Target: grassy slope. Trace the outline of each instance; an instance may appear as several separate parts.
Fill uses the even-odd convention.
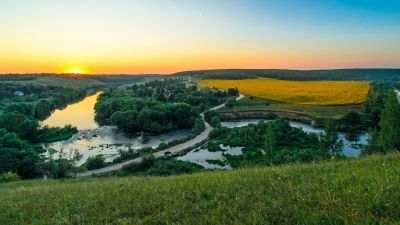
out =
[[[211,172],[163,178],[156,177],[96,178],[61,181],[27,181],[0,185],[0,224],[164,224],[296,224],[334,224],[349,223],[366,224],[372,222],[391,224],[400,222],[400,154],[388,156],[375,156],[358,160],[353,160],[316,164],[290,165],[281,167],[244,169],[226,172]]]

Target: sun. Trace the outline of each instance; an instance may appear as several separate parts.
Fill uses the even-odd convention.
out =
[[[84,70],[79,68],[72,68],[65,70],[64,74],[65,73],[70,74],[84,74],[88,73]]]

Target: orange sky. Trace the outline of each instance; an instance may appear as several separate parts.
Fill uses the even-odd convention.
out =
[[[0,2],[0,73],[62,73],[73,72],[99,74],[120,74],[171,73],[186,70],[233,68],[314,69],[376,67],[400,68],[400,47],[399,43],[400,29],[400,15],[399,4],[393,1],[382,4],[362,4],[356,1],[312,3],[295,1],[272,1],[244,0],[230,1],[226,0],[214,1],[209,0],[197,1],[193,0],[181,1],[133,1],[123,0],[109,1],[103,0],[93,1],[63,0],[57,1],[43,0],[39,1],[17,0]]]

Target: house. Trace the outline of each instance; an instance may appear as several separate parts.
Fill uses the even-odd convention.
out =
[[[24,96],[24,92],[22,91],[18,91],[18,90],[14,92],[14,95],[17,96]]]

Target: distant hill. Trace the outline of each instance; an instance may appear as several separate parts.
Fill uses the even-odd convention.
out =
[[[345,69],[323,70],[290,70],[268,69],[224,69],[220,70],[210,70],[188,71],[181,72],[173,74],[175,76],[187,75],[192,76],[198,76],[202,78],[213,79],[244,79],[260,77],[272,78],[290,80],[366,80],[370,81],[377,80],[400,80],[400,69]]]
[[[374,156],[358,159],[312,164],[297,164],[274,167],[263,167],[243,169],[231,171],[205,172],[189,175],[166,177],[112,177],[64,180],[28,181],[0,184],[0,224],[398,224],[400,220],[400,154],[383,156]]]
[[[151,77],[159,77],[156,75],[85,75],[53,74],[0,74],[0,82],[17,82],[32,83],[36,83],[44,85],[57,86],[74,87],[78,87],[82,88],[108,85],[112,85],[132,83],[144,80]]]

